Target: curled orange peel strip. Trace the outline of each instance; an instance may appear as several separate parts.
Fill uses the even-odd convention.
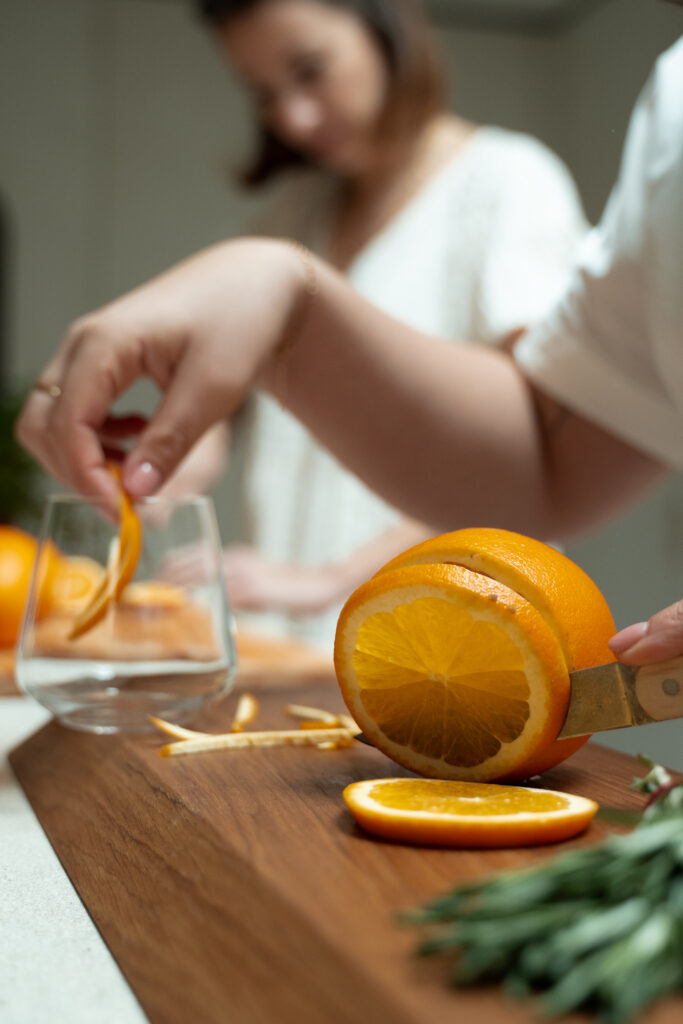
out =
[[[240,696],[236,712],[229,730],[231,734],[242,732],[245,726],[257,717],[259,709],[258,701],[251,694],[245,693]],[[192,730],[150,715],[150,721],[159,729],[166,734],[178,739],[197,739],[203,737],[212,737],[214,734]]]
[[[117,556],[113,564],[108,566],[104,577],[88,604],[77,616],[68,635],[67,640],[76,640],[88,632],[104,618],[112,602],[118,599],[127,585],[133,580],[140,555],[142,543],[142,525],[129,496],[120,484],[120,474],[117,468],[109,465],[110,470],[116,478],[120,488],[120,525]]]

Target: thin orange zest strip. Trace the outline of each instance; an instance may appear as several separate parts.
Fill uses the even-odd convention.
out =
[[[89,603],[76,618],[68,635],[68,640],[75,640],[87,633],[105,617],[112,601],[119,598],[127,585],[133,580],[141,552],[142,542],[142,525],[129,496],[121,486],[120,509],[120,526],[117,557],[113,566],[108,566],[104,579],[93,595]],[[120,480],[119,472],[115,472],[116,479]]]

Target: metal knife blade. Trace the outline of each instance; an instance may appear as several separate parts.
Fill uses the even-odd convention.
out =
[[[588,734],[683,717],[683,657],[666,662],[638,668],[616,662],[570,673],[571,688],[570,701],[564,723],[558,738],[576,737]]]

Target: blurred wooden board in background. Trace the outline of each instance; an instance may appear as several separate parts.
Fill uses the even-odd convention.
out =
[[[297,641],[284,638],[278,638],[240,631],[237,640],[239,665],[238,670],[238,681],[247,681],[253,678],[260,678],[269,671],[275,669],[279,679],[294,676],[317,675],[330,672],[332,665],[331,655]],[[14,667],[14,651],[0,649],[0,696],[20,696],[21,692],[15,678]]]

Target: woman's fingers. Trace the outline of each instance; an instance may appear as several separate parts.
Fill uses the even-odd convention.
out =
[[[316,614],[327,608],[338,597],[335,580],[334,567],[322,565],[318,566],[298,565],[273,561],[257,550],[243,545],[225,548],[223,562],[229,601],[233,609],[241,611],[280,611],[295,616]]]
[[[83,318],[72,324],[54,354],[41,373],[36,387],[30,391],[15,426],[16,438],[53,476],[69,482],[63,475],[59,444],[55,440],[52,426],[57,405],[62,398],[66,374],[74,352],[88,332],[88,318]],[[47,388],[56,388],[56,394],[49,393]]]
[[[645,665],[667,660],[683,655],[683,601],[679,601],[654,615],[646,622],[634,624],[617,634],[610,642],[609,646],[622,663],[634,665]]]
[[[27,398],[16,426],[17,438],[52,475],[85,494],[114,498],[117,490],[106,468],[105,454],[97,434],[99,427],[106,422],[111,404],[123,388],[117,389],[109,367],[117,358],[115,337],[108,335],[100,318],[78,321],[67,333],[56,354],[41,374],[40,383],[57,386],[54,394],[34,389]]]
[[[136,434],[143,436],[148,425],[141,417],[112,418],[110,411],[115,401],[141,376],[153,376],[161,386],[173,380],[175,369],[183,354],[185,338],[183,332],[168,325],[159,317],[154,331],[145,327],[146,319],[134,308],[132,313],[124,298],[119,308],[110,307],[71,330],[60,348],[59,357],[53,360],[41,377],[45,382],[59,376],[60,393],[53,397],[41,391],[33,392],[26,403],[17,427],[17,437],[51,473],[81,493],[110,497],[116,492],[106,467],[107,454],[120,447],[121,440]]]
[[[112,480],[106,469],[106,459],[100,431],[110,420],[110,411],[115,401],[145,371],[140,339],[126,331],[122,331],[104,315],[82,331],[78,342],[71,347],[61,383],[62,393],[55,403],[49,422],[52,444],[52,458],[58,469],[60,477],[81,493],[108,496],[114,493]]]
[[[175,368],[167,389],[152,418],[145,427],[124,464],[123,484],[132,496],[139,498],[153,494],[169,479],[192,448],[211,426],[225,414],[226,398],[220,386],[216,386],[215,368],[205,360],[203,350],[194,349],[184,354]]]
[[[49,425],[54,403],[56,399],[45,392],[35,389],[30,392],[25,401],[20,415],[15,424],[15,434],[17,439],[44,467],[53,476],[59,477],[56,461],[49,447]]]
[[[149,496],[166,481],[195,442],[213,424],[229,415],[243,398],[278,343],[296,305],[305,279],[298,256],[285,243],[249,238],[208,249],[72,326],[40,378],[47,390],[31,392],[17,425],[17,437],[51,473],[83,494],[111,496],[113,486],[105,467],[107,452],[119,459],[124,448],[110,413],[113,404],[139,377],[150,377],[164,395],[150,422],[141,426],[136,443],[124,461],[124,483],[134,496]]]

